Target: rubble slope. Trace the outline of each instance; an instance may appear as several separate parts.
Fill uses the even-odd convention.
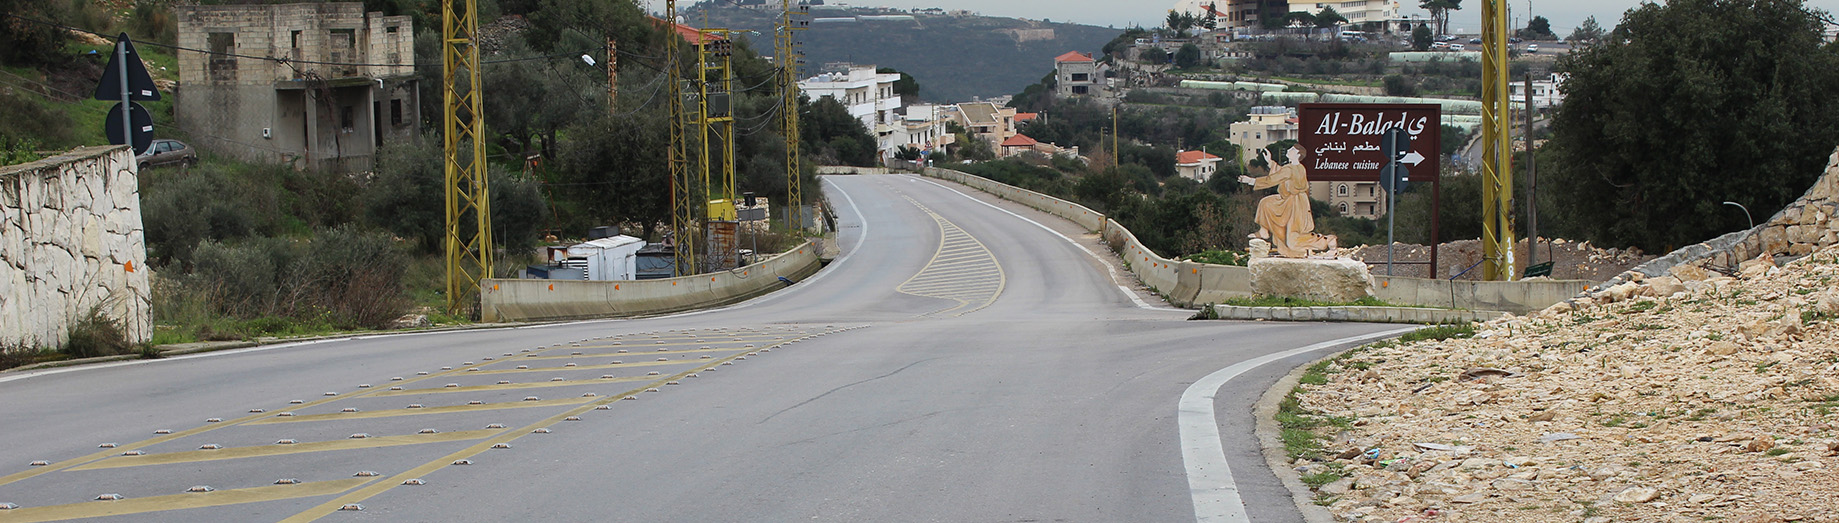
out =
[[[1608,522],[1613,521],[1839,521],[1839,441],[1839,298],[1839,246],[1778,267],[1769,259],[1746,262],[1736,278],[1684,266],[1669,277],[1640,279],[1524,317],[1509,316],[1481,324],[1473,338],[1382,345],[1354,351],[1327,365],[1327,382],[1299,387],[1300,406],[1335,422],[1315,431],[1329,442],[1320,461],[1296,460],[1304,478],[1347,477],[1320,483],[1316,499],[1340,519],[1362,521]]]

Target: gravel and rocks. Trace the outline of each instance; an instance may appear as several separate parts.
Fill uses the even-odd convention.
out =
[[[1566,280],[1605,281],[1629,269],[1654,258],[1636,248],[1605,248],[1593,246],[1588,242],[1541,238],[1538,243],[1537,262],[1555,261],[1551,278]],[[1477,240],[1464,240],[1440,244],[1438,251],[1438,277],[1447,279],[1474,265],[1483,258],[1482,243]],[[1374,275],[1384,275],[1388,247],[1382,244],[1340,249],[1336,255],[1368,262]],[[1398,262],[1421,262],[1430,260],[1429,246],[1399,243],[1395,245],[1394,260]],[[1429,266],[1422,264],[1394,264],[1394,275],[1423,278],[1428,276]],[[1515,250],[1516,260],[1527,260],[1527,239],[1520,239]],[[1484,272],[1478,266],[1457,278],[1464,280],[1481,280]]]
[[[1322,483],[1315,500],[1343,521],[1606,522],[1730,522],[1839,521],[1839,321],[1839,247],[1830,247],[1779,267],[1768,257],[1741,263],[1735,277],[1686,266],[1665,277],[1625,276],[1630,281],[1526,316],[1510,316],[1480,324],[1474,337],[1371,347],[1331,363],[1326,383],[1301,385],[1300,405],[1321,415],[1340,417],[1344,427],[1316,429],[1327,445],[1321,462],[1299,460],[1294,464],[1303,475],[1339,471],[1345,479]]]

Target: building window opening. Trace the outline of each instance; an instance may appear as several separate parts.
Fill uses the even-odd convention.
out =
[[[391,122],[393,125],[400,126],[404,124],[402,100],[398,99],[391,99]]]
[[[1349,192],[1348,186],[1345,184],[1341,184],[1337,186],[1338,196],[1348,196]]]
[[[208,59],[207,70],[214,78],[222,80],[233,80],[237,65],[235,57],[230,56],[236,52],[235,41],[235,33],[219,32],[207,34],[207,43],[211,54]]]
[[[291,48],[298,51],[301,47],[301,39],[303,31],[299,30],[294,30],[290,32],[291,42]]]
[[[353,131],[355,122],[354,115],[354,107],[350,105],[346,105],[341,107],[340,117],[341,127],[344,132],[349,133]]]
[[[1089,75],[1085,73],[1073,73],[1071,81],[1076,82],[1088,82]]]

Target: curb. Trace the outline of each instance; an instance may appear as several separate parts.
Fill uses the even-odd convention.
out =
[[[1255,421],[1254,434],[1259,443],[1267,465],[1280,482],[1290,493],[1290,498],[1303,516],[1306,523],[1335,523],[1336,519],[1326,508],[1314,504],[1315,492],[1301,482],[1300,475],[1294,468],[1284,451],[1281,439],[1281,430],[1275,419],[1278,406],[1290,390],[1298,386],[1300,378],[1308,368],[1318,363],[1331,359],[1365,344],[1327,354],[1321,358],[1299,365],[1277,381],[1272,387],[1263,394],[1253,408]]]
[[[324,335],[293,338],[258,338],[254,340],[179,343],[158,346],[160,358],[280,344],[350,339],[366,336],[380,336],[509,328],[565,322],[554,321],[550,322],[533,322],[478,324],[384,331],[349,331]],[[143,359],[138,353],[46,362],[0,370],[0,375],[46,369],[78,366],[99,363]]]
[[[1314,321],[1380,323],[1433,324],[1484,322],[1508,314],[1500,311],[1480,311],[1408,307],[1363,306],[1283,307],[1251,307],[1214,304],[1209,307],[1213,314],[1211,319],[1257,321]]]

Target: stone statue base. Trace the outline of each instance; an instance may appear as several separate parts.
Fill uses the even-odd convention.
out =
[[[1267,258],[1252,258],[1249,263],[1251,289],[1257,296],[1286,297],[1333,303],[1346,303],[1373,296],[1374,282],[1365,263],[1347,258],[1323,259]]]

